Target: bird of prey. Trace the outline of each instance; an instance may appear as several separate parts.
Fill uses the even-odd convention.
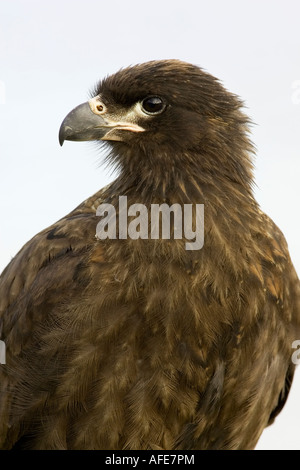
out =
[[[253,195],[253,147],[249,139],[250,122],[244,113],[241,99],[226,90],[221,82],[197,66],[177,60],[152,61],[123,69],[99,82],[89,101],[76,107],[63,121],[59,134],[60,142],[94,140],[106,145],[109,159],[119,170],[117,178],[60,220],[33,237],[10,262],[0,277],[0,338],[6,346],[6,363],[0,365],[0,448],[5,449],[106,449],[122,450],[253,449],[265,427],[272,423],[287,399],[294,371],[292,342],[300,337],[300,288],[284,236],[270,218],[262,212]],[[176,238],[175,213],[172,209],[190,207],[190,230],[196,233],[196,207],[204,207],[204,246],[188,249],[186,232]],[[170,237],[151,237],[151,208],[163,206],[170,208]],[[120,197],[126,197],[127,207],[139,210],[124,215],[120,207]],[[97,232],[99,221],[106,222],[106,238]],[[144,207],[149,215],[148,220],[137,217]],[[108,207],[114,207],[115,217],[108,218]],[[128,231],[133,220],[136,230]]]

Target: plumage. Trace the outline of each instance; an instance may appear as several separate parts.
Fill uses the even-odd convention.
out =
[[[98,83],[89,102],[74,109],[65,119],[60,130],[60,140],[106,140],[109,161],[118,167],[119,175],[115,181],[85,201],[68,215],[37,235],[24,246],[2,273],[0,280],[0,337],[6,346],[6,364],[0,365],[0,448],[8,449],[253,449],[265,427],[272,422],[285,403],[294,373],[292,342],[300,337],[300,285],[283,235],[270,218],[261,211],[252,193],[253,172],[252,157],[254,150],[248,135],[249,120],[243,113],[241,100],[223,87],[219,81],[198,67],[176,60],[150,62],[126,68]],[[148,208],[153,204],[204,204],[204,246],[198,250],[185,250],[185,239],[96,238],[96,228],[100,218],[95,214],[100,204],[111,204],[118,209],[119,196],[127,196],[128,206],[138,203]]]

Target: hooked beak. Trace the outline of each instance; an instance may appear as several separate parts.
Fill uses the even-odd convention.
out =
[[[97,109],[101,109],[95,104],[99,103],[99,98],[97,96],[91,100],[76,107],[67,115],[60,126],[59,135],[59,142],[62,147],[65,140],[78,141],[105,140],[123,140],[119,133],[114,131],[123,131],[142,132],[145,130],[133,122],[128,121],[115,121],[109,118],[108,113],[102,111],[98,113]]]

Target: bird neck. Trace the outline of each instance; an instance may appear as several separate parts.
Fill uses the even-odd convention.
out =
[[[252,185],[252,168],[248,160],[243,156],[239,158],[231,155],[228,159],[222,162],[217,157],[213,158],[209,155],[204,155],[199,158],[199,154],[185,153],[171,155],[162,154],[156,154],[155,158],[151,155],[119,155],[119,165],[120,171],[119,176],[109,188],[108,195],[115,194],[127,195],[135,198],[137,203],[150,204],[154,202],[165,202],[182,204],[187,203],[207,203],[220,207],[220,201],[230,201],[231,208],[236,205],[240,206],[242,200],[248,201],[253,200]]]
[[[257,215],[257,204],[252,194],[251,185],[237,173],[237,176],[220,167],[210,171],[186,161],[184,166],[179,164],[178,158],[167,162],[162,160],[160,165],[154,163],[150,166],[147,162],[139,165],[136,159],[135,172],[130,164],[126,167],[122,167],[118,178],[112,183],[100,195],[101,202],[111,205],[114,209],[116,224],[119,230],[125,225],[127,242],[120,245],[120,249],[130,250],[147,241],[132,239],[128,236],[130,226],[132,219],[135,228],[141,220],[140,215],[140,207],[134,206],[138,204],[145,211],[150,228],[146,228],[148,238],[152,238],[153,205],[169,205],[166,212],[168,216],[172,206],[176,204],[180,206],[179,212],[182,217],[181,221],[186,224],[190,231],[198,234],[194,240],[191,236],[185,237],[200,246],[202,242],[200,235],[204,238],[204,249],[187,248],[185,238],[173,241],[170,245],[163,237],[146,244],[148,250],[141,250],[140,256],[148,257],[150,251],[155,259],[176,259],[179,264],[185,264],[209,253],[217,267],[219,260],[225,260],[231,271],[237,273],[245,268],[240,253],[244,246],[252,246],[251,235],[251,228]],[[203,226],[197,222],[197,211],[200,205],[203,207]],[[189,214],[184,205],[192,206],[192,210]],[[175,228],[175,215],[169,218]],[[125,238],[118,233],[116,238]],[[181,232],[186,235],[185,229]]]

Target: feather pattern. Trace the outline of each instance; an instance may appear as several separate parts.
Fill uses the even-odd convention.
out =
[[[126,131],[122,140],[111,141],[109,159],[120,169],[119,178],[84,202],[68,215],[40,233],[27,243],[0,276],[0,334],[6,345],[7,363],[0,366],[0,448],[7,449],[253,449],[264,428],[273,420],[284,404],[292,381],[294,366],[291,362],[291,344],[300,334],[300,287],[283,234],[261,210],[252,195],[253,147],[248,138],[248,120],[241,110],[242,102],[234,95],[226,91],[216,79],[197,67],[178,61],[155,61],[124,69],[100,82],[92,95],[101,97],[112,112],[131,109],[134,103],[152,94],[164,97],[168,104],[165,113],[139,121],[147,130],[140,135]],[[117,206],[119,195],[127,196],[128,204],[141,203],[149,209],[152,204],[205,204],[204,245],[201,250],[186,251],[184,239],[99,239],[95,237],[98,220],[96,209],[102,202]]]

